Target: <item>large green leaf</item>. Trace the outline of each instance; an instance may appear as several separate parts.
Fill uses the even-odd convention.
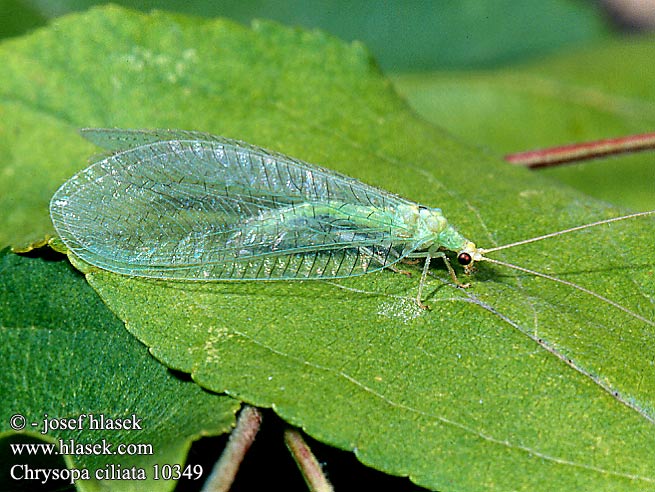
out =
[[[275,411],[319,440],[355,452],[362,462],[392,474],[409,475],[417,484],[441,490],[655,490],[653,334],[653,220],[641,219],[561,237],[496,254],[501,258],[576,282],[620,304],[630,313],[567,286],[483,263],[467,292],[453,287],[445,270],[438,265],[424,293],[432,311],[421,311],[414,302],[418,279],[387,272],[335,282],[273,283],[170,283],[127,278],[83,267],[89,281],[133,333],[165,364],[191,373],[201,385]],[[19,244],[22,217],[29,217],[34,239],[50,228],[46,212],[47,199],[62,180],[85,165],[80,156],[94,151],[73,134],[76,126],[169,127],[195,129],[235,137],[333,168],[431,206],[441,206],[454,224],[482,246],[491,246],[615,215],[620,212],[472,149],[414,116],[372,65],[361,45],[346,45],[325,35],[256,22],[250,29],[222,21],[205,21],[160,13],[144,16],[111,7],[59,20],[53,28],[2,46],[3,131],[15,136],[4,144],[12,157],[4,209],[12,210],[13,225],[3,224],[4,240]],[[27,186],[29,173],[43,181]]]
[[[455,134],[470,140],[473,134],[474,142],[499,154],[517,152],[592,140],[630,135],[652,131],[655,126],[655,70],[649,69],[655,56],[655,37],[649,36],[625,41],[612,41],[529,65],[482,73],[438,73],[395,77],[396,86],[418,112],[427,119],[446,127]],[[655,208],[655,159],[652,151],[635,155],[595,161],[539,171],[601,199],[644,210]]]
[[[3,362],[3,374],[0,378],[0,393],[3,397],[0,413],[0,437],[4,467],[0,480],[3,490],[25,490],[30,484],[43,485],[40,481],[9,479],[9,465],[19,466],[12,474],[20,477],[30,475],[23,467],[30,457],[11,453],[6,440],[18,441],[10,426],[12,414],[25,416],[28,434],[56,444],[62,441],[69,446],[69,452],[63,457],[70,468],[88,471],[91,481],[81,480],[76,483],[79,489],[88,491],[103,490],[172,490],[175,480],[154,480],[155,465],[184,465],[186,453],[192,441],[203,435],[216,435],[230,430],[239,403],[234,399],[205,392],[192,382],[180,380],[153,359],[146,348],[124,330],[121,322],[107,310],[92,289],[64,263],[17,257],[4,250],[0,255],[0,357]],[[128,471],[133,467],[143,471],[148,480],[119,480],[109,483],[95,480],[96,473],[108,474],[116,466]],[[93,425],[99,426],[102,418],[135,421],[141,429],[92,429]],[[118,454],[76,452],[71,442],[84,446],[98,445],[97,451],[107,449]],[[57,428],[56,424],[62,420],[80,422],[82,427],[71,430]],[[38,453],[40,461],[30,468],[56,468],[44,464],[48,453]],[[123,453],[119,446],[132,446],[132,454]],[[111,447],[102,447],[103,440]]]

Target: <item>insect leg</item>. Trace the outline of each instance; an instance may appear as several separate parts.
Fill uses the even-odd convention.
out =
[[[420,262],[420,258],[416,258],[408,259],[410,258],[405,258],[401,260],[402,263],[410,265],[416,265]]]
[[[458,278],[455,271],[453,269],[447,256],[444,252],[439,251],[434,253],[431,257],[440,257],[444,262],[454,283],[455,283],[457,287],[466,288],[470,287],[471,283],[462,283]],[[430,258],[430,256],[427,257]]]
[[[412,276],[412,272],[410,271],[397,268],[395,265],[391,265],[386,267],[387,268],[393,272],[400,274],[408,276],[406,277],[410,277]]]
[[[441,251],[429,251],[425,252],[418,252],[407,256],[411,258],[425,258],[425,261],[421,276],[416,300],[419,306],[425,309],[430,307],[422,302],[422,296],[424,285],[426,282],[429,269],[430,263],[433,258],[441,258],[444,262],[453,281],[457,287],[464,288],[470,287],[470,283],[462,283],[458,278],[455,271],[454,271],[446,254]]]
[[[422,302],[422,297],[423,287],[426,281],[430,263],[431,257],[429,253],[426,253],[424,265],[419,284],[416,300],[419,306],[424,309],[428,309],[430,307]]]

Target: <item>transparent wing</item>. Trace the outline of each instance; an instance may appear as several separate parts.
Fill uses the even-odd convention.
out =
[[[414,204],[396,196],[334,172],[233,140],[189,132],[160,133],[146,131],[94,130],[92,141],[123,142],[110,148],[127,148],[96,163],[67,181],[55,194],[51,202],[51,217],[61,238],[78,257],[100,268],[123,274],[158,278],[193,280],[335,278],[357,275],[381,269],[397,261],[411,252],[412,238],[398,211]],[[156,141],[174,136],[176,140]]]
[[[111,151],[119,151],[126,150],[140,146],[165,141],[175,140],[216,141],[226,141],[227,139],[209,134],[200,132],[174,129],[173,130],[161,129],[121,129],[99,128],[85,128],[80,130],[80,134],[85,138],[98,146]],[[232,142],[247,146],[249,145],[239,142],[234,141]]]

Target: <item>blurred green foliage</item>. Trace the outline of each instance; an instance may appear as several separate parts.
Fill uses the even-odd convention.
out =
[[[591,42],[606,37],[610,31],[604,13],[594,3],[569,0],[552,0],[545,2],[538,0],[471,0],[449,1],[415,0],[407,2],[376,0],[348,0],[320,1],[286,0],[271,2],[266,1],[212,0],[171,1],[155,0],[118,0],[111,3],[143,11],[159,9],[207,17],[226,17],[247,24],[254,18],[273,19],[285,24],[309,29],[320,28],[346,41],[359,40],[369,48],[376,60],[385,71],[420,71],[441,68],[491,67],[558,51],[568,46]],[[110,2],[87,0],[2,0],[2,3],[22,4],[25,10],[34,12],[46,19]],[[8,36],[20,32],[20,23],[24,22],[23,31],[30,29],[35,25],[14,15],[4,17],[0,22],[15,24]]]

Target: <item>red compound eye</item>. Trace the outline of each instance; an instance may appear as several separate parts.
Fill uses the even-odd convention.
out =
[[[466,253],[463,252],[458,255],[457,260],[460,265],[466,266],[472,263],[472,258],[470,254]]]

